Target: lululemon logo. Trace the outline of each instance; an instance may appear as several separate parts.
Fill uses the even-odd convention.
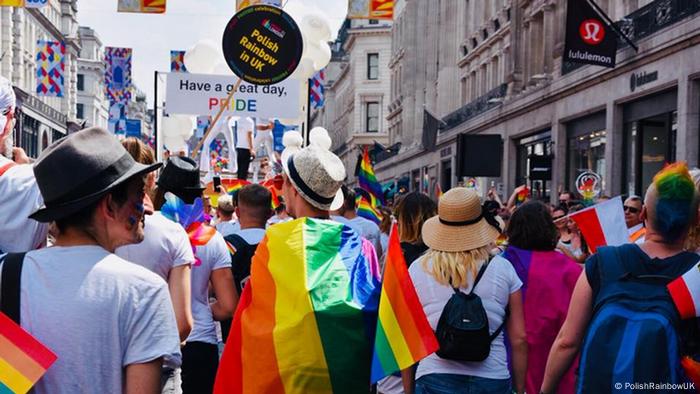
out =
[[[581,23],[579,30],[580,36],[584,42],[590,45],[596,45],[600,44],[603,40],[605,36],[605,30],[603,24],[599,20],[595,19],[587,19]]]

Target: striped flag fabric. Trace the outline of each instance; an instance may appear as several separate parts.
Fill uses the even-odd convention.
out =
[[[437,340],[430,326],[409,275],[398,237],[398,226],[394,221],[390,234],[378,312],[378,319],[372,363],[371,382],[373,383],[399,370],[407,368],[436,351],[439,347]]]
[[[302,218],[269,227],[252,260],[250,279],[241,296],[217,374],[214,392],[223,394],[258,393],[359,393],[368,391],[380,286],[380,268],[372,246],[349,227],[333,221],[308,218]]]
[[[310,80],[310,102],[313,107],[317,109],[323,107],[325,102],[324,86],[325,80],[325,71],[322,69],[315,74]]]
[[[118,0],[118,12],[137,13],[165,13],[166,9],[166,0]]]
[[[181,72],[185,73],[188,72],[184,63],[184,56],[187,51],[181,50],[170,50],[171,68],[171,72]]]
[[[233,196],[245,186],[251,184],[250,182],[245,180],[239,179],[226,178],[221,180],[221,184],[225,187],[228,193]]]
[[[51,97],[64,97],[64,77],[65,65],[64,61],[65,55],[65,43],[61,41],[55,41],[37,40],[36,68],[36,93],[38,96]]]
[[[438,200],[442,197],[443,193],[439,182],[436,183],[435,191],[435,195],[437,200]]]
[[[687,319],[700,316],[700,264],[669,284],[668,289],[671,296],[682,319]]]
[[[358,194],[357,207],[357,215],[364,218],[372,221],[377,224],[381,222],[383,217],[375,205],[374,205],[363,196]]]
[[[593,254],[599,246],[618,246],[629,242],[628,231],[625,222],[623,206],[621,198],[622,197],[618,196],[611,199],[581,210],[569,215],[570,218],[574,220],[580,229]]]
[[[4,314],[0,312],[0,393],[27,393],[33,386],[46,372],[57,359],[55,354]]]
[[[368,147],[364,147],[358,175],[358,180],[360,187],[375,197],[380,205],[385,205],[384,196],[381,184],[377,181],[370,158]]]

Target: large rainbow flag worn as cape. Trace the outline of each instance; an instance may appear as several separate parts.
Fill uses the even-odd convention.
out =
[[[370,372],[380,290],[380,270],[373,247],[349,227],[333,221],[301,218],[296,220],[271,226],[252,259],[250,279],[242,294],[217,375],[215,393],[353,393],[369,392]]]

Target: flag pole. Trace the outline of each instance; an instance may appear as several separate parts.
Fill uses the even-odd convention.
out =
[[[242,82],[240,77],[234,86],[229,93],[226,100],[226,104],[221,106],[217,114],[209,126],[207,130],[196,146],[193,150],[191,154],[191,158],[195,159],[205,141],[209,135],[213,130],[217,122],[220,118],[225,109],[230,103],[230,101]]]
[[[598,6],[594,0],[588,0],[589,4],[598,12],[598,14],[604,18],[612,29],[621,37],[637,52],[639,50],[637,46],[619,29],[608,15]]]

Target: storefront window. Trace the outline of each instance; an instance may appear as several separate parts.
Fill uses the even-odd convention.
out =
[[[568,150],[568,163],[567,184],[569,190],[576,190],[576,180],[580,174],[587,171],[591,171],[597,173],[603,181],[601,190],[606,191],[605,178],[605,149],[607,132],[604,130],[596,130],[583,135],[573,136],[569,137]]]
[[[551,181],[531,180],[530,175],[530,161],[532,156],[552,156],[551,131],[547,130],[528,137],[522,138],[516,141],[517,149],[516,178],[516,187],[520,185],[527,184],[531,190],[534,197],[545,199],[549,198],[551,187]]]
[[[676,152],[677,111],[625,123],[625,172],[626,176],[625,191],[629,194],[634,194],[642,196],[652,181],[655,174],[663,168],[665,164],[675,160]]]

